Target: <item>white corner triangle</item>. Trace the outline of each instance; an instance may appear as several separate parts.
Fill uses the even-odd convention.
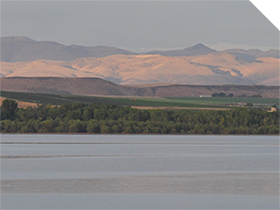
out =
[[[266,17],[279,31],[280,29],[280,2],[277,0],[250,0],[250,2]]]

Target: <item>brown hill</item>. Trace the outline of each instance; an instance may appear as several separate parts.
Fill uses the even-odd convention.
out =
[[[214,85],[210,86],[202,85],[163,85],[157,86],[153,85],[150,87],[134,87],[119,85],[97,78],[58,78],[50,77],[46,78],[42,77],[41,78],[17,77],[8,77],[6,78],[1,78],[1,90],[4,91],[29,92],[40,93],[65,94],[80,95],[96,95],[119,96],[158,97],[185,97],[205,95],[211,95],[214,93],[218,93],[223,92],[227,94],[232,93],[235,95],[245,95],[249,96],[256,95],[261,95],[266,98],[279,98],[279,86],[259,86],[245,85],[241,86],[233,85]]]
[[[245,60],[241,60],[236,56],[227,52],[214,52],[206,55],[175,57],[169,57],[158,55],[114,55],[101,58],[92,57],[90,58],[82,58],[71,61],[62,61],[40,60],[33,61],[12,63],[6,62],[1,62],[1,75],[5,77],[96,77],[111,81],[115,83],[124,84],[140,84],[163,83],[181,84],[204,85],[220,85],[227,84],[250,85],[279,85],[279,59],[268,57],[249,61]]]

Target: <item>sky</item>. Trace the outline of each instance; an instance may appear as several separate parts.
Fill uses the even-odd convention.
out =
[[[234,48],[268,50],[272,48],[279,49],[279,31],[249,0],[237,1],[222,0],[216,1],[101,1],[13,1],[1,0],[1,36],[26,36],[37,41],[54,41],[66,45],[96,46],[101,45],[112,46],[136,52],[142,52],[153,50],[181,49],[192,46],[198,43],[202,43],[212,48],[219,50]]]

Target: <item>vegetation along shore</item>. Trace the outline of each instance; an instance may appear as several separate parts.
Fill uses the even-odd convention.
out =
[[[1,112],[1,133],[97,133],[110,134],[110,133],[119,134],[213,134],[279,134],[279,110],[271,112],[264,110],[250,109],[242,107],[228,110],[183,110],[137,109],[126,106],[98,103],[89,104],[81,103],[69,103],[58,106],[46,105],[41,105],[36,107],[18,108],[18,103],[14,100],[6,99],[2,101]]]

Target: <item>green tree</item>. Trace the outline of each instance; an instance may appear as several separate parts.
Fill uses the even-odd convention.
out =
[[[245,106],[248,107],[253,107],[253,103],[249,102],[248,103],[247,102]]]
[[[16,112],[18,108],[18,103],[14,100],[7,99],[3,100],[1,108],[1,120],[10,119],[12,120],[15,119],[16,115]]]
[[[87,124],[87,125],[86,129],[88,133],[100,133],[100,127],[98,121],[94,119],[90,120]]]
[[[71,120],[69,123],[69,130],[67,131],[75,133],[80,132],[86,132],[86,124],[83,122],[79,120]]]

